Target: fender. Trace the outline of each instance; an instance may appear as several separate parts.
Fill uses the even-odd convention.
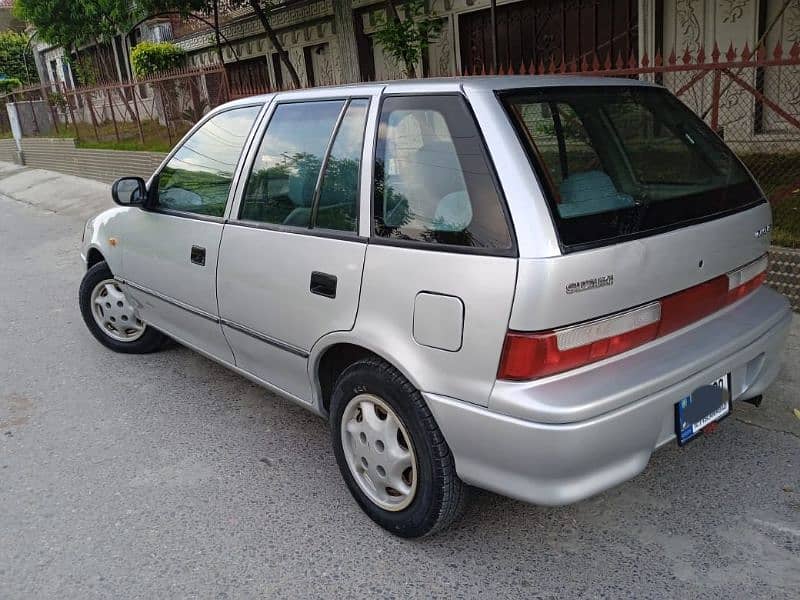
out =
[[[105,259],[113,273],[118,276],[123,275],[123,268],[122,259],[124,243],[124,227],[125,213],[132,210],[141,210],[134,207],[113,207],[88,220],[85,226],[80,252],[82,258],[86,263],[90,249],[98,250]]]

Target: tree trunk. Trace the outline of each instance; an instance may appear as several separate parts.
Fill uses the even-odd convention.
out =
[[[219,19],[219,0],[213,0],[213,8],[214,30],[215,35],[216,49],[220,65],[224,67],[224,59],[223,52],[221,46],[220,30]]]
[[[394,0],[386,0],[385,7],[388,19],[396,23],[400,23],[400,20],[396,5]],[[404,61],[408,78],[413,79],[417,77],[415,65]]]
[[[281,60],[285,66],[290,76],[295,87],[300,89],[301,85],[300,79],[296,70],[290,61],[288,53],[283,47],[274,31],[269,23],[268,18],[261,5],[259,0],[249,0],[249,3],[258,17],[262,24],[268,37],[275,48]]]
[[[93,39],[94,45],[94,55],[92,58],[92,48],[89,49],[89,57],[94,63],[96,68],[99,81],[96,83],[104,84],[116,82],[115,71],[109,64],[108,48],[96,35]],[[111,60],[114,60],[112,55]]]

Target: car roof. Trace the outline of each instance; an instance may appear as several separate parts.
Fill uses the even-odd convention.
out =
[[[306,92],[311,97],[323,95],[350,94],[354,89],[381,88],[385,94],[408,93],[449,93],[466,91],[487,92],[515,89],[550,87],[599,86],[651,86],[656,85],[650,82],[618,77],[565,75],[530,75],[480,76],[429,78],[408,80],[394,80],[319,87],[297,90],[288,90],[238,99],[225,104],[224,108],[229,108],[267,102],[276,96],[291,95],[294,99]]]

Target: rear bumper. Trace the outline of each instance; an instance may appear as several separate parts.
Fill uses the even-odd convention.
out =
[[[584,371],[526,389],[512,389],[511,397],[497,396],[509,388],[496,389],[488,409],[434,394],[424,395],[454,454],[458,474],[465,482],[525,501],[546,505],[560,505],[578,501],[628,480],[644,470],[654,449],[674,439],[674,405],[682,398],[725,373],[731,373],[731,391],[734,402],[760,395],[777,376],[781,362],[781,353],[793,317],[786,299],[766,287],[705,322],[650,348]],[[548,391],[568,396],[558,405],[570,414],[590,414],[599,407],[613,405],[617,408],[583,419],[561,422],[540,422],[524,417],[541,412]],[[719,339],[726,329],[735,341],[734,348]],[[642,395],[641,389],[652,389],[653,377],[660,387]],[[606,383],[591,388],[599,374]],[[546,417],[564,417],[551,410]],[[531,406],[524,405],[527,391]],[[670,380],[664,385],[663,372]]]

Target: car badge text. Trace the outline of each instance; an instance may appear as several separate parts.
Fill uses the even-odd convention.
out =
[[[772,228],[772,224],[769,224],[759,229],[754,232],[754,237],[756,238],[760,238],[766,235],[770,232]]]
[[[614,281],[614,277],[612,273],[607,275],[601,276],[567,284],[565,290],[567,294],[571,294],[613,285]]]

